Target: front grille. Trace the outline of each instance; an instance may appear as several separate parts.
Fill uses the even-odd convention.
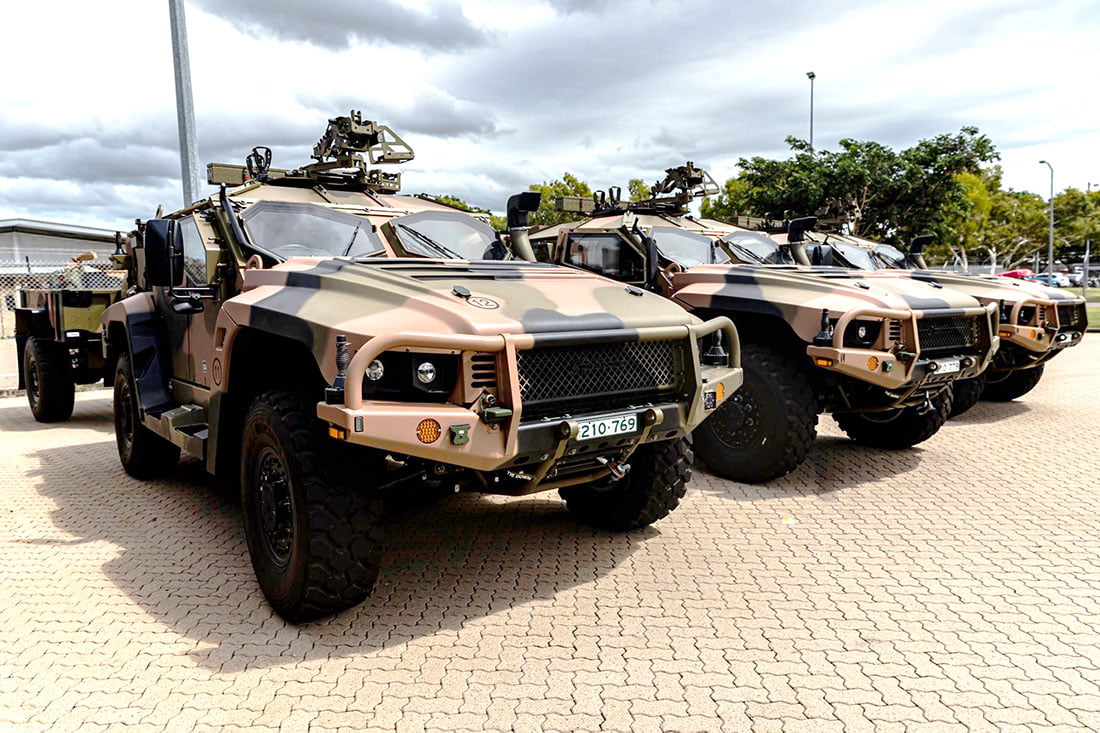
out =
[[[681,342],[674,340],[660,341],[601,343],[558,346],[546,346],[517,352],[517,359],[524,420],[593,413],[670,399],[676,391],[682,351]]]
[[[978,344],[980,336],[980,324],[978,316],[951,316],[926,316],[918,319],[918,335],[922,357],[932,357],[955,354],[972,350]]]
[[[1057,310],[1059,325],[1059,331],[1085,331],[1086,313],[1085,304],[1079,304],[1077,305],[1058,305]]]

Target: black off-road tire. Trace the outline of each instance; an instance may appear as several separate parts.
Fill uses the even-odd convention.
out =
[[[988,377],[982,395],[983,400],[1002,402],[1010,401],[1028,393],[1037,385],[1043,374],[1044,364],[1036,367],[991,373]]]
[[[942,427],[951,413],[952,389],[945,389],[931,399],[933,409],[921,414],[921,407],[910,407],[885,413],[835,413],[834,417],[839,426],[849,437],[857,442],[874,447],[894,450],[909,448],[930,438]]]
[[[71,417],[74,407],[75,385],[68,351],[64,345],[50,339],[32,338],[27,341],[22,355],[27,397],[32,414],[37,421],[45,423],[65,421]]]
[[[134,478],[145,479],[160,475],[177,466],[181,449],[142,425],[131,361],[128,354],[121,354],[115,365],[114,382],[113,413],[117,448],[124,470]]]
[[[263,593],[274,610],[287,621],[299,623],[329,616],[360,603],[370,594],[379,572],[383,546],[382,502],[362,480],[369,473],[359,460],[370,455],[325,437],[321,423],[313,416],[313,402],[289,392],[275,391],[256,397],[247,414],[243,430],[240,480],[245,533],[253,567]]]
[[[782,354],[762,344],[746,344],[742,350],[743,384],[718,410],[694,431],[695,452],[709,470],[724,478],[751,483],[763,482],[785,475],[799,466],[805,459],[808,449],[815,439],[818,414],[816,398],[805,376]]]
[[[986,382],[987,374],[983,373],[974,378],[958,380],[952,384],[952,406],[949,418],[953,418],[966,412],[980,401]]]
[[[611,531],[626,531],[645,527],[665,517],[675,509],[685,494],[687,485],[690,480],[692,455],[690,441],[687,437],[640,446],[629,461],[630,469],[626,476],[609,486],[587,485],[561,488],[559,493],[572,513],[586,523]]]

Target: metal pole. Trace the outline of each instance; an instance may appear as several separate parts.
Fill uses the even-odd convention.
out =
[[[1082,297],[1087,298],[1087,292],[1089,280],[1089,270],[1090,250],[1091,240],[1086,240],[1086,244],[1083,262],[1083,274],[1081,286],[1082,290]]]
[[[198,153],[185,18],[184,0],[168,0],[171,26],[180,154],[184,206],[190,206],[201,195],[202,187],[199,171]]]
[[[814,147],[814,82],[816,75],[812,70],[806,74],[810,81],[810,115],[809,138],[809,146],[812,154]]]
[[[1054,233],[1054,174],[1052,164],[1042,159],[1039,164],[1045,164],[1050,171],[1050,189],[1049,212],[1048,262],[1048,286],[1054,287],[1053,274],[1054,257],[1053,255]]]

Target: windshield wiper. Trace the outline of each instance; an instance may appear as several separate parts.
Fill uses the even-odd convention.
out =
[[[726,241],[727,244],[738,253],[738,255],[761,264],[769,264],[765,258],[753,252],[747,248],[732,241]]]
[[[468,259],[438,243],[426,235],[411,227],[405,224],[397,223],[396,226],[410,233],[431,250],[435,251],[437,255],[444,259]]]
[[[343,251],[342,256],[348,256],[352,248],[353,247],[361,225],[357,224],[346,247]]]

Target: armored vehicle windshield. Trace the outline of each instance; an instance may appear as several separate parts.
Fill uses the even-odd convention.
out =
[[[780,245],[765,235],[757,232],[747,231],[736,231],[723,237],[719,241],[724,244],[744,261],[762,264],[795,264],[788,252]]]
[[[712,238],[671,226],[657,226],[650,230],[659,254],[666,259],[686,269],[705,264],[721,264],[728,261],[728,257],[715,246]]]

